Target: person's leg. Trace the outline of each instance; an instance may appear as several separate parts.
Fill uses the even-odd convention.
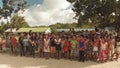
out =
[[[20,56],[22,56],[22,46],[20,44]]]
[[[81,61],[81,51],[79,51],[79,61]]]
[[[66,53],[65,50],[63,55],[66,60]]]
[[[11,52],[13,55],[13,46],[11,44]]]
[[[35,57],[35,46],[33,46],[33,57]]]
[[[69,59],[69,52],[68,50],[66,55],[67,59]]]
[[[81,59],[83,63],[84,61],[84,51],[81,51]]]
[[[60,59],[60,51],[58,51],[58,59]]]
[[[30,55],[32,55],[32,45],[30,45]]]
[[[70,57],[71,55],[70,59],[73,60],[73,50],[71,50],[71,54]]]
[[[15,47],[12,47],[13,51],[13,55],[15,56]]]
[[[24,57],[25,55],[25,50],[24,46],[22,46],[22,51]]]
[[[15,47],[15,54],[17,57],[17,47]]]
[[[33,45],[31,49],[32,53],[32,57],[35,57],[34,52],[34,47]]]
[[[53,55],[55,59],[56,48],[55,45],[53,48],[53,53],[54,51]]]
[[[52,55],[53,50],[52,52],[52,45],[50,48],[50,57],[52,58],[53,53]]]

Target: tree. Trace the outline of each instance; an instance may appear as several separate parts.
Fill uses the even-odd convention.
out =
[[[14,28],[18,28],[18,29],[22,27],[29,27],[29,26],[25,20],[24,17],[18,16],[16,13],[16,16],[15,14],[11,20],[10,26],[12,26]]]
[[[78,21],[78,24],[79,26],[83,24],[81,23],[87,22],[85,21],[90,22],[97,24],[96,23],[101,27],[103,27],[109,25],[110,23],[114,23],[118,18],[120,15],[120,6],[119,8],[120,4],[120,0],[66,0],[69,1],[71,3],[75,2],[73,3],[75,3],[74,6],[73,10],[75,13],[76,14],[75,19],[79,20]],[[112,19],[113,21],[110,20]]]
[[[3,17],[6,19],[8,18],[6,17],[11,17],[15,14],[20,10],[24,10],[27,5],[27,1],[25,0],[2,0],[3,5],[1,9],[0,7],[0,15],[1,17],[0,18]]]
[[[25,0],[2,0],[3,5],[2,6],[0,9],[0,20],[3,16],[5,20],[6,18],[8,20],[8,17],[11,19],[10,22],[6,22],[8,23],[6,24],[2,26],[1,26],[0,30],[3,31],[8,28],[11,28],[12,31],[12,28],[18,28],[23,27],[27,27],[28,25],[24,19],[23,17],[17,15],[17,14],[20,10],[24,12],[24,10],[27,6],[27,1]]]

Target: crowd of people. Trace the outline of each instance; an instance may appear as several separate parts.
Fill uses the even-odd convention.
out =
[[[96,29],[95,30],[89,31],[88,30],[76,32],[73,30],[69,30],[71,31],[66,32],[50,33],[44,34],[46,33],[35,33],[30,30],[30,32],[28,33],[24,32],[19,34],[19,38],[17,40],[14,34],[10,37],[11,51],[13,55],[17,55],[20,54],[20,56],[28,56],[37,57],[35,56],[43,57],[47,59],[52,58],[59,59],[63,59],[61,58],[67,59],[72,61],[73,60],[77,60],[81,62],[87,61],[90,60],[90,61],[105,62],[111,60],[117,60],[119,58],[120,50],[120,31],[112,32],[108,32],[104,30],[100,30]],[[0,43],[3,42],[0,45],[2,49],[3,48],[5,47],[5,42],[4,38],[2,39],[0,39]]]

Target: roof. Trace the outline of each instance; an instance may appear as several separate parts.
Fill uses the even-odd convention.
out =
[[[21,28],[16,32],[30,32],[28,31],[32,30],[32,32],[44,32],[50,28],[48,27],[42,27],[38,28]]]
[[[73,29],[77,32],[77,31],[81,31],[84,30],[85,31],[86,30],[91,31],[95,29],[92,28],[77,28]],[[71,29],[55,29],[59,32],[65,31],[66,32],[70,30]]]
[[[9,28],[10,29],[5,30],[5,32],[11,32],[11,29],[13,31],[12,32],[16,32],[16,28],[13,29]]]

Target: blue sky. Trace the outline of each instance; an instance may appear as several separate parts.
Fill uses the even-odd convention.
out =
[[[35,26],[46,25],[44,26],[54,24],[58,22],[65,23],[70,23],[75,22],[77,21],[72,18],[75,16],[75,15],[73,11],[72,12],[71,7],[74,5],[72,5],[68,2],[65,0],[27,0],[28,4],[30,5],[29,8],[25,9],[26,10],[25,12],[20,14],[22,17],[23,15],[27,23],[31,26]],[[3,22],[7,21],[5,19],[1,19],[0,22],[5,21]],[[0,7],[2,4],[2,0],[0,0]]]
[[[2,5],[2,0],[0,0],[0,8]]]
[[[27,0],[28,4],[31,5],[38,4],[42,4],[44,0]],[[0,0],[0,6],[2,6],[2,0]]]
[[[27,0],[28,2],[28,4],[32,5],[36,4],[40,4],[44,1],[42,0]]]

